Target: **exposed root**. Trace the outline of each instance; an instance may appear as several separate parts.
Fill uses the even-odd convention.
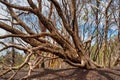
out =
[[[85,62],[83,61],[82,60],[80,65],[80,63],[75,63],[67,59],[64,61],[66,62],[72,66],[77,67],[82,67],[82,69],[85,65]]]
[[[103,68],[101,67],[103,66],[99,65],[91,60],[87,59],[81,60],[81,62],[79,63],[75,63],[67,59],[64,61],[66,62],[72,66],[77,67],[89,69],[98,68]]]

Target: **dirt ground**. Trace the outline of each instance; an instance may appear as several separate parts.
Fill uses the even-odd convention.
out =
[[[107,69],[89,69],[89,70],[78,68],[70,68],[68,69],[55,69],[57,70],[53,69],[41,69],[37,70],[39,69],[33,71],[31,75],[28,80],[120,80],[120,68],[115,68],[109,69],[105,68]],[[18,80],[22,77],[24,77],[27,73],[29,71],[25,70],[20,70],[22,71],[18,71],[20,72],[15,76],[13,80]],[[9,73],[1,77],[0,76],[0,80],[7,80],[12,74],[12,72]]]

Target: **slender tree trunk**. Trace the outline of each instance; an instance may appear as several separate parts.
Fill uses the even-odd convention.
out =
[[[108,43],[107,39],[108,35],[108,21],[107,10],[105,14],[105,20],[106,18],[105,22],[104,31],[104,47],[103,54],[104,52],[103,57],[103,65],[106,66],[106,61],[108,46],[107,48]]]
[[[108,11],[110,6],[112,2],[112,0],[110,0],[107,6],[106,8],[105,6],[105,14],[104,12],[105,16],[105,20],[104,31],[104,44],[103,48],[104,46],[103,55],[103,65],[106,66],[106,62],[107,60],[106,57],[107,59],[108,49],[108,40],[107,42],[108,38],[107,39],[108,35],[108,31],[109,25],[108,27],[109,23],[109,22],[108,18],[109,20]]]
[[[16,48],[12,47],[12,55],[11,53],[12,57],[12,62],[11,66],[13,67],[15,64],[15,49]],[[13,45],[14,43],[14,37],[11,38]],[[13,28],[13,23],[10,25],[12,25]],[[13,22],[13,18],[12,21]]]
[[[96,48],[95,53],[93,59],[95,61],[96,61],[99,54],[99,34],[98,36],[99,32],[99,20],[98,19],[99,11],[100,10],[96,9],[96,22],[95,20],[96,24]],[[96,6],[99,7],[99,3],[98,0],[96,0]]]
[[[119,14],[118,21],[119,19],[118,30],[118,52],[117,50],[118,54],[117,52],[118,56],[114,64],[114,66],[118,65],[120,62],[120,0],[119,1]]]
[[[118,35],[119,45],[118,44],[119,50],[118,48],[119,52],[118,50],[119,58],[120,61],[120,0],[119,1],[119,20],[118,18],[119,22],[119,31]]]
[[[109,50],[108,62],[108,66],[110,69],[111,65],[111,52]],[[109,46],[110,46],[110,45],[109,44]]]

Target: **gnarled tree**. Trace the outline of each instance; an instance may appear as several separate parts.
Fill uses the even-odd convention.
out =
[[[10,14],[10,15],[15,21],[14,25],[18,25],[24,29],[26,31],[24,32],[23,32],[16,27],[13,28],[12,26],[6,23],[4,22],[6,21],[0,21],[0,28],[1,28],[11,33],[10,35],[1,36],[0,38],[14,37],[18,37],[22,39],[24,41],[32,46],[32,49],[31,49],[33,52],[38,50],[46,52],[48,52],[57,56],[60,58],[64,59],[63,60],[71,65],[78,67],[87,68],[93,68],[100,67],[89,58],[86,54],[87,54],[84,48],[83,41],[82,43],[81,37],[79,34],[79,26],[78,17],[80,14],[79,10],[80,11],[82,7],[82,6],[78,5],[80,4],[80,0],[53,0],[45,1],[49,4],[47,5],[45,6],[51,7],[47,10],[49,10],[46,17],[43,11],[43,13],[42,14],[42,9],[46,9],[42,6],[45,5],[41,3],[45,3],[41,1],[43,0],[35,0],[38,2],[33,2],[33,0],[27,0],[28,4],[29,4],[28,6],[24,6],[13,4],[6,0],[0,0],[0,3],[4,4],[7,8]],[[27,12],[28,14],[32,14],[37,17],[37,18],[39,22],[39,27],[41,28],[39,32],[40,33],[37,33],[33,30],[31,29],[30,25],[26,24],[19,16],[23,13],[19,13],[18,15],[17,11]],[[15,47],[19,49],[26,50],[27,50],[26,48],[16,47],[18,46],[12,45],[8,47]],[[48,37],[53,40],[57,44],[54,44],[47,39],[46,37]],[[63,27],[65,29],[63,33],[62,34],[63,29],[62,31]],[[51,6],[49,5],[50,2]],[[57,16],[56,17],[56,18],[53,17]],[[59,19],[59,21],[56,20]],[[67,38],[66,36],[67,34]]]

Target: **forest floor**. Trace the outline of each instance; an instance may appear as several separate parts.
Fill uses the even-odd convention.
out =
[[[61,69],[37,69],[32,72],[31,75],[28,80],[120,80],[120,67],[116,68],[114,68],[110,69],[106,68],[102,69],[104,68],[99,69],[101,68],[97,69],[89,69],[89,70],[78,68]],[[25,74],[26,76],[28,71],[26,70],[21,70],[21,72],[20,70],[16,76],[15,76],[13,80],[19,80],[20,78],[25,76]],[[0,80],[7,80],[12,74],[12,72],[9,73],[1,77],[0,76]]]

